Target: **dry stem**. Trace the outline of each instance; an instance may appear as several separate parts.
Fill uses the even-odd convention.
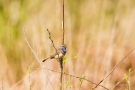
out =
[[[99,86],[106,78],[110,76],[119,64],[127,58],[128,55],[129,57],[129,54],[133,52],[135,49],[134,47],[123,59],[116,64],[109,74],[102,79],[93,89],[97,88],[97,86]]]

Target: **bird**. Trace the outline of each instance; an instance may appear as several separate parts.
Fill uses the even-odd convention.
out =
[[[44,62],[49,59],[57,59],[57,60],[61,59],[65,56],[66,52],[66,46],[67,45],[64,44],[60,45],[60,47],[56,50],[58,51],[54,53],[48,57],[41,61]]]

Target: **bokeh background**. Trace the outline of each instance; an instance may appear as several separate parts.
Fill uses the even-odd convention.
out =
[[[0,90],[30,90],[29,86],[31,81],[32,85],[31,90],[58,90],[60,85],[59,80],[59,73],[54,72],[46,70],[44,75],[42,70],[36,68],[40,68],[40,66],[34,55],[28,46],[24,38],[23,33],[23,29],[25,29],[26,36],[31,46],[41,61],[46,57],[50,55],[50,53],[55,51],[50,40],[48,37],[47,27],[51,33],[51,35],[56,47],[57,47],[61,44],[62,36],[61,24],[62,18],[62,0],[0,0]],[[64,67],[65,72],[80,77],[84,74],[88,80],[97,83],[102,79],[110,72],[117,62],[121,61],[125,57],[127,53],[135,47],[135,0],[65,0],[65,43],[67,46],[66,63]],[[128,75],[130,67],[133,70],[135,67],[135,51],[133,51],[114,71],[101,85],[114,90],[124,90],[128,88],[126,80],[123,80],[118,86],[113,89],[116,83],[120,81],[124,77],[124,73],[130,77],[130,89],[133,90],[135,89],[135,73]],[[73,78],[68,76],[64,76],[64,90],[79,90],[80,84],[79,79]],[[44,67],[48,68],[53,70],[60,71],[59,64],[56,60],[49,60],[44,63]],[[83,82],[80,90],[90,90],[94,85],[88,82],[84,81]],[[27,70],[31,65],[32,69],[29,76]],[[65,82],[69,80],[69,86],[66,87]],[[105,90],[101,87],[98,87],[97,90]]]

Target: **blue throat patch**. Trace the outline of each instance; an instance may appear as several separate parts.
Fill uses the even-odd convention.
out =
[[[62,47],[62,50],[65,54],[66,52],[66,48],[64,47]]]

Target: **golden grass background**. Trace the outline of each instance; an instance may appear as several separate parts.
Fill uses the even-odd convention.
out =
[[[65,42],[67,46],[67,55],[66,53],[67,61],[65,67],[65,72],[77,76],[82,76],[82,74],[85,74],[87,79],[96,83],[103,79],[108,72],[110,72],[117,62],[119,62],[129,51],[135,47],[135,0],[65,0]],[[31,46],[38,56],[39,59],[41,60],[50,55],[50,53],[55,51],[53,47],[51,42],[48,37],[47,27],[51,33],[53,39],[56,47],[60,45],[62,38],[61,22],[62,20],[62,0],[1,0],[0,3],[0,89],[5,90],[29,90],[29,83],[28,74],[26,73],[29,66],[33,66],[31,73],[32,90],[51,90],[52,87],[46,76],[44,76],[41,70],[33,70],[40,67],[34,55],[31,51],[24,39],[23,34],[23,28],[25,28],[26,36]],[[110,89],[119,81],[124,77],[124,73],[128,75],[128,71],[130,68],[135,69],[135,51],[133,51],[116,69],[111,76],[106,79],[102,84],[104,86]],[[72,78],[68,76],[64,76],[64,84],[66,81],[70,81],[71,88],[65,86],[64,90],[78,90],[80,83],[78,79]],[[59,74],[50,71],[46,71],[49,78],[55,89],[55,90],[59,90]],[[59,65],[56,60],[50,60],[44,63],[45,68],[48,68],[55,70],[60,71]],[[84,81],[81,87],[81,90],[90,90],[94,85],[85,81]],[[123,90],[127,89],[127,85],[125,79],[120,85],[113,90]],[[131,90],[135,90],[135,75],[134,73],[130,75],[131,86]],[[97,90],[105,90],[98,86]],[[77,58],[73,58],[75,54]]]

